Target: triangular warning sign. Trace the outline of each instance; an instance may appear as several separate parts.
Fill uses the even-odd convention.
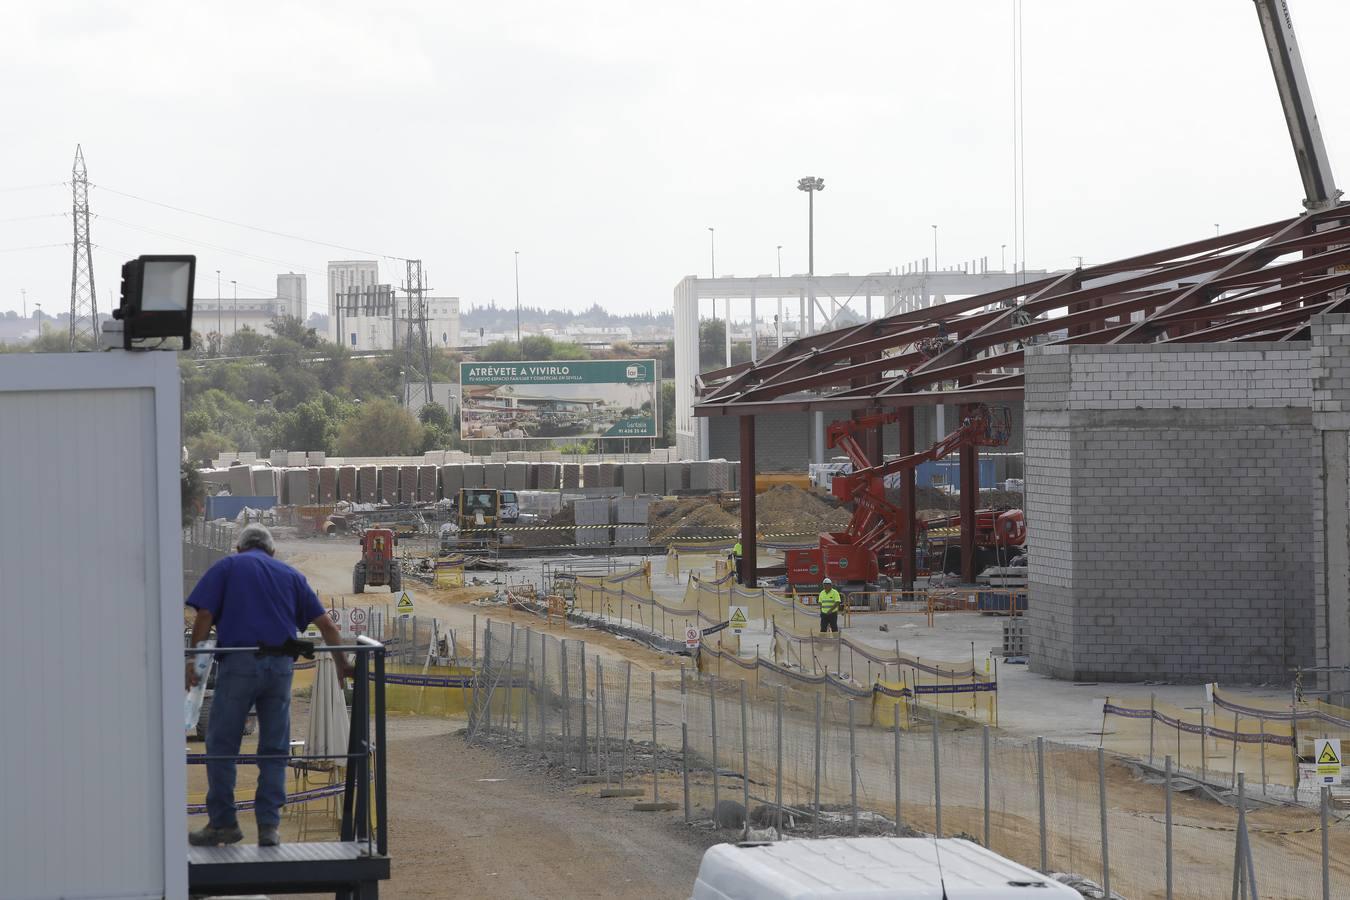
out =
[[[742,609],[736,608],[730,618],[729,625],[733,628],[744,628],[747,624],[747,619]]]
[[[1334,749],[1332,743],[1325,743],[1317,759],[1317,765],[1339,765],[1342,764]]]
[[[397,602],[397,611],[401,613],[410,612],[414,609],[412,599],[408,593],[404,591]]]

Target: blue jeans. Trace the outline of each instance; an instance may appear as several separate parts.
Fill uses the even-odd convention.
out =
[[[289,755],[290,728],[289,711],[294,660],[283,656],[256,657],[252,652],[221,654],[219,661],[207,728],[206,747],[207,755],[234,756],[239,752],[249,708],[256,706],[258,721],[258,755]],[[236,763],[233,759],[207,762],[208,789],[206,803],[210,824],[217,827],[228,827],[237,824],[235,800]],[[259,774],[256,794],[255,813],[258,826],[278,826],[285,799],[286,760],[258,761]]]

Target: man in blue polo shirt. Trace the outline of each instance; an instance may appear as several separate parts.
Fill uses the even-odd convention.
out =
[[[259,651],[218,654],[217,675],[207,728],[206,749],[208,756],[234,757],[239,752],[247,715],[256,705],[259,728],[257,754],[280,757],[260,762],[255,804],[259,846],[278,846],[280,815],[285,799],[285,759],[290,753],[289,708],[294,657],[282,646],[313,622],[329,645],[339,645],[342,639],[303,574],[274,558],[275,546],[270,532],[262,525],[249,525],[240,532],[236,554],[218,561],[203,576],[186,602],[197,611],[191,634],[193,647],[207,638],[214,624],[219,647],[257,647]],[[190,843],[201,847],[241,841],[234,798],[236,763],[231,759],[207,761],[209,824],[189,835]],[[185,680],[189,689],[199,680],[190,659]],[[345,678],[350,669],[342,654],[337,654],[338,675]]]

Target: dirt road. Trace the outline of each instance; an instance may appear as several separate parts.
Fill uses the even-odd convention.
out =
[[[604,799],[557,785],[505,755],[467,746],[456,731],[463,723],[421,719],[403,719],[391,724],[390,761],[391,847],[394,858],[393,878],[381,895],[398,898],[485,897],[586,897],[643,898],[688,897],[704,848],[698,833],[670,814],[633,813],[630,799]]]

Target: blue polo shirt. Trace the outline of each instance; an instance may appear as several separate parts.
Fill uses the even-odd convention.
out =
[[[326,611],[305,578],[299,571],[256,548],[226,557],[212,565],[202,577],[186,601],[187,605],[211,613],[217,632],[218,647],[277,646],[293,637]]]

